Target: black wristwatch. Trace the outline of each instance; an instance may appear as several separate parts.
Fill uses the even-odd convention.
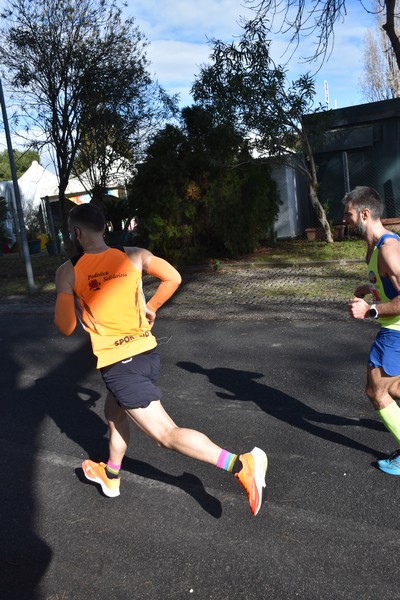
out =
[[[379,315],[378,311],[375,304],[372,304],[369,311],[369,316],[372,318],[377,319]]]

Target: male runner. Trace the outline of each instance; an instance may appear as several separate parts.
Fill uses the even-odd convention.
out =
[[[105,414],[109,428],[109,458],[106,464],[85,460],[82,464],[84,474],[88,479],[101,485],[103,493],[111,498],[120,494],[120,467],[129,442],[129,419],[161,447],[171,449],[233,473],[246,491],[252,513],[256,515],[260,510],[268,457],[258,448],[238,456],[219,447],[201,432],[177,426],[161,405],[161,390],[156,386],[160,361],[156,340],[151,331],[157,311],[172,295],[182,281],[179,273],[167,262],[145,249],[134,247],[109,248],[104,241],[105,222],[103,214],[95,205],[85,204],[74,207],[69,214],[69,225],[71,238],[80,250],[80,254],[59,267],[56,274],[57,300],[55,310],[55,323],[61,333],[71,335],[76,326],[75,299],[83,326],[90,336],[94,355],[108,392],[105,403]],[[161,282],[153,297],[145,304],[142,292],[142,271],[159,278]]]
[[[400,237],[385,228],[381,221],[383,203],[376,190],[365,186],[358,186],[344,197],[345,210],[343,221],[351,230],[365,239],[367,243],[367,257],[369,284],[357,287],[348,306],[349,316],[359,319],[369,318],[376,319],[381,327],[371,348],[368,363],[366,393],[378,415],[394,438],[400,445],[400,408],[395,399],[398,398],[400,365]],[[380,470],[393,475],[400,475],[400,450],[396,450],[390,457],[378,461],[377,465]],[[367,294],[372,294],[373,302],[371,306],[363,299]]]

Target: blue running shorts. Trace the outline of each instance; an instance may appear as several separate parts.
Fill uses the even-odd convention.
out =
[[[159,375],[160,365],[160,356],[157,349],[151,350],[105,367],[100,369],[103,380],[107,388],[114,396],[119,404],[124,408],[146,408],[152,401],[161,400],[161,392],[156,383]]]
[[[377,368],[381,367],[386,374],[393,377],[400,375],[400,331],[391,329],[385,327],[381,327],[371,348],[368,361],[368,365]]]

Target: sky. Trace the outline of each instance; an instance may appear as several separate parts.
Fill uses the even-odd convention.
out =
[[[227,42],[234,41],[240,34],[240,17],[249,18],[252,14],[249,8],[244,6],[240,0],[150,0],[133,0],[127,10],[128,15],[135,17],[137,24],[150,43],[147,53],[151,64],[151,71],[162,86],[171,93],[179,93],[181,106],[191,105],[193,101],[190,95],[190,89],[202,65],[207,64],[211,50],[208,40],[217,39]],[[336,25],[333,51],[328,60],[315,76],[316,91],[315,102],[325,104],[327,98],[329,108],[340,108],[363,103],[359,82],[363,68],[363,38],[367,30],[374,25],[374,18],[363,9],[360,0],[346,0],[347,16],[344,22]],[[288,78],[293,79],[307,72],[315,72],[317,65],[307,64],[299,60],[300,56],[308,56],[312,54],[315,39],[309,38],[303,40],[299,49],[288,66]],[[273,57],[278,64],[283,64],[287,58],[283,55],[287,47],[287,38],[281,34],[272,37],[271,51]],[[328,93],[326,97],[326,85]]]
[[[249,18],[253,13],[239,0],[153,0],[129,0],[129,6],[124,9],[124,15],[135,18],[136,23],[149,42],[147,50],[151,74],[169,94],[179,94],[181,108],[193,104],[190,89],[201,66],[207,63],[211,52],[210,40],[217,39],[227,42],[237,39],[241,32],[240,23],[241,18]],[[315,75],[316,96],[315,103],[328,104],[328,108],[340,108],[363,103],[359,82],[363,68],[362,40],[367,30],[374,25],[373,17],[364,10],[359,0],[346,0],[347,14],[345,21],[335,26],[335,37],[333,50],[328,60]],[[299,49],[288,65],[288,79],[292,80],[307,72],[315,72],[317,65],[300,62],[300,56],[311,56],[315,39],[308,37],[302,41]],[[285,63],[288,37],[281,34],[272,37],[271,53],[277,64]],[[2,125],[0,121],[0,151],[6,148]],[[50,161],[42,159],[42,164],[47,167]],[[0,10],[4,5],[4,0],[0,0]],[[22,145],[12,142],[17,149]]]

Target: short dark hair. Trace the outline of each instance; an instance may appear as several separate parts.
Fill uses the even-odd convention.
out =
[[[376,220],[380,219],[382,215],[384,206],[381,198],[377,191],[374,188],[366,186],[357,186],[344,196],[343,203],[351,202],[359,214],[363,208],[367,208],[370,210],[372,218]]]
[[[87,229],[94,232],[104,232],[105,220],[104,215],[100,209],[94,204],[89,203],[75,206],[70,210],[68,215],[70,224],[74,226],[82,227],[83,229]]]

